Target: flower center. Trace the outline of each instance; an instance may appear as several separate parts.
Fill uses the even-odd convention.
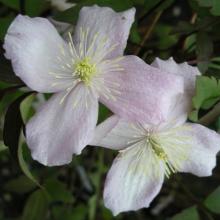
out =
[[[75,70],[76,74],[79,78],[82,81],[87,85],[89,85],[93,76],[94,76],[97,71],[96,66],[97,65],[93,64],[90,62],[90,58],[86,57],[75,65]]]
[[[159,159],[163,160],[167,160],[168,156],[167,158],[167,155],[164,150],[157,141],[153,138],[149,138],[149,143],[153,151]]]

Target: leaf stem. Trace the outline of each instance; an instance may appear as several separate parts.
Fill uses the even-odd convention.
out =
[[[214,108],[201,118],[200,118],[198,122],[203,125],[207,126],[209,125],[216,120],[216,118],[220,116],[220,102],[214,106]]]
[[[138,55],[140,53],[141,49],[144,45],[146,41],[147,41],[151,34],[154,28],[160,17],[162,13],[162,11],[158,12],[155,15],[153,20],[151,24],[145,33],[145,34],[142,41],[135,51],[134,54]]]

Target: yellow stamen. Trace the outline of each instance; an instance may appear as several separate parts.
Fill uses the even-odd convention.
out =
[[[89,85],[91,81],[92,76],[94,76],[96,74],[97,70],[96,65],[91,63],[90,60],[91,59],[87,57],[85,58],[77,63],[76,62],[75,68],[76,74],[80,79],[82,81],[87,85]]]

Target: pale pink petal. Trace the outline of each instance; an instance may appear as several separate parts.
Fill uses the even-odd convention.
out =
[[[197,67],[193,67],[193,66],[187,64],[186,62],[182,63],[179,64],[175,62],[173,58],[172,57],[167,60],[163,60],[158,58],[157,57],[151,65],[162,70],[167,71],[174,74],[180,75],[184,77],[185,90],[192,96],[194,95],[195,90],[195,86],[196,76],[200,75],[200,73]]]
[[[116,115],[110,117],[102,123],[96,127],[95,132],[94,138],[90,144],[91,145],[99,146],[116,150],[120,150],[125,148],[136,142],[138,140],[138,136],[140,139],[140,131],[134,124],[126,122],[126,121],[120,118]]]
[[[120,62],[120,67],[123,71],[108,72],[102,75],[104,82],[104,86],[100,90],[100,101],[112,110],[116,114],[130,121],[136,120],[149,123],[157,124],[166,119],[173,104],[173,99],[179,94],[183,93],[183,80],[181,76],[177,76],[173,74],[170,74],[146,64],[146,63],[136,56],[127,56],[122,60]]]
[[[111,168],[107,176],[104,189],[104,205],[108,208],[116,215],[121,212],[129,211],[133,210],[137,210],[144,207],[149,207],[151,202],[159,192],[161,188],[164,178],[164,170],[160,161],[155,159],[155,157],[152,152],[149,148],[142,148],[137,146],[119,154],[117,158],[115,159]]]
[[[80,84],[68,94],[64,100],[65,93],[59,93],[52,96],[48,102],[44,104],[32,119],[28,123],[26,129],[27,144],[31,150],[32,156],[34,159],[45,165],[51,166],[56,165],[62,165],[71,162],[73,154],[80,154],[82,150],[92,139],[97,121],[98,109],[98,99],[92,95],[88,93],[87,88]]]
[[[133,8],[129,10],[123,12],[117,13],[108,7],[100,7],[96,5],[90,7],[83,7],[80,12],[78,22],[75,30],[74,41],[77,46],[83,38],[82,33],[88,31],[87,44],[88,48],[93,45],[92,51],[95,54],[90,54],[90,56],[97,56],[97,52],[103,58],[109,58],[118,56],[122,55],[127,43],[127,40],[131,26],[134,20],[135,9]],[[92,43],[94,40],[94,44]]]
[[[12,61],[12,65],[15,73],[18,76],[32,89],[41,92],[54,92],[61,91],[72,85],[73,79],[72,81],[71,71],[66,65],[71,57],[67,53],[65,43],[51,23],[47,19],[36,17],[38,18],[31,18],[27,16],[18,15],[12,23],[9,28],[5,38],[4,48],[6,52],[6,57]]]
[[[208,176],[212,175],[212,171],[213,169],[216,165],[216,155],[217,153],[220,149],[220,135],[214,131],[201,125],[197,124],[194,124],[188,123],[185,125],[190,126],[191,129],[189,130],[188,139],[189,144],[190,142],[190,147],[189,156],[183,163],[181,168],[180,171],[185,172],[189,172],[194,174],[198,176]]]
[[[189,99],[189,96],[185,94],[180,94],[173,98],[173,103],[171,104],[165,121],[159,124],[159,126],[161,130],[165,130],[170,128],[179,126],[183,124],[187,121],[188,115],[190,113],[191,107],[191,99]]]

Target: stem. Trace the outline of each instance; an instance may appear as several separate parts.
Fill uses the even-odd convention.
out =
[[[154,28],[160,17],[162,13],[163,12],[157,12],[155,15],[155,16],[151,24],[147,30],[142,41],[134,53],[134,54],[138,55],[141,50],[141,49],[144,45],[147,40],[150,36]]]
[[[214,108],[201,118],[200,119],[198,122],[201,124],[206,126],[209,125],[216,120],[216,118],[220,116],[220,102],[214,106]]]
[[[155,6],[154,6],[145,14],[139,18],[138,22],[140,23],[146,18],[152,14],[160,5],[164,3],[164,0],[159,1]]]

